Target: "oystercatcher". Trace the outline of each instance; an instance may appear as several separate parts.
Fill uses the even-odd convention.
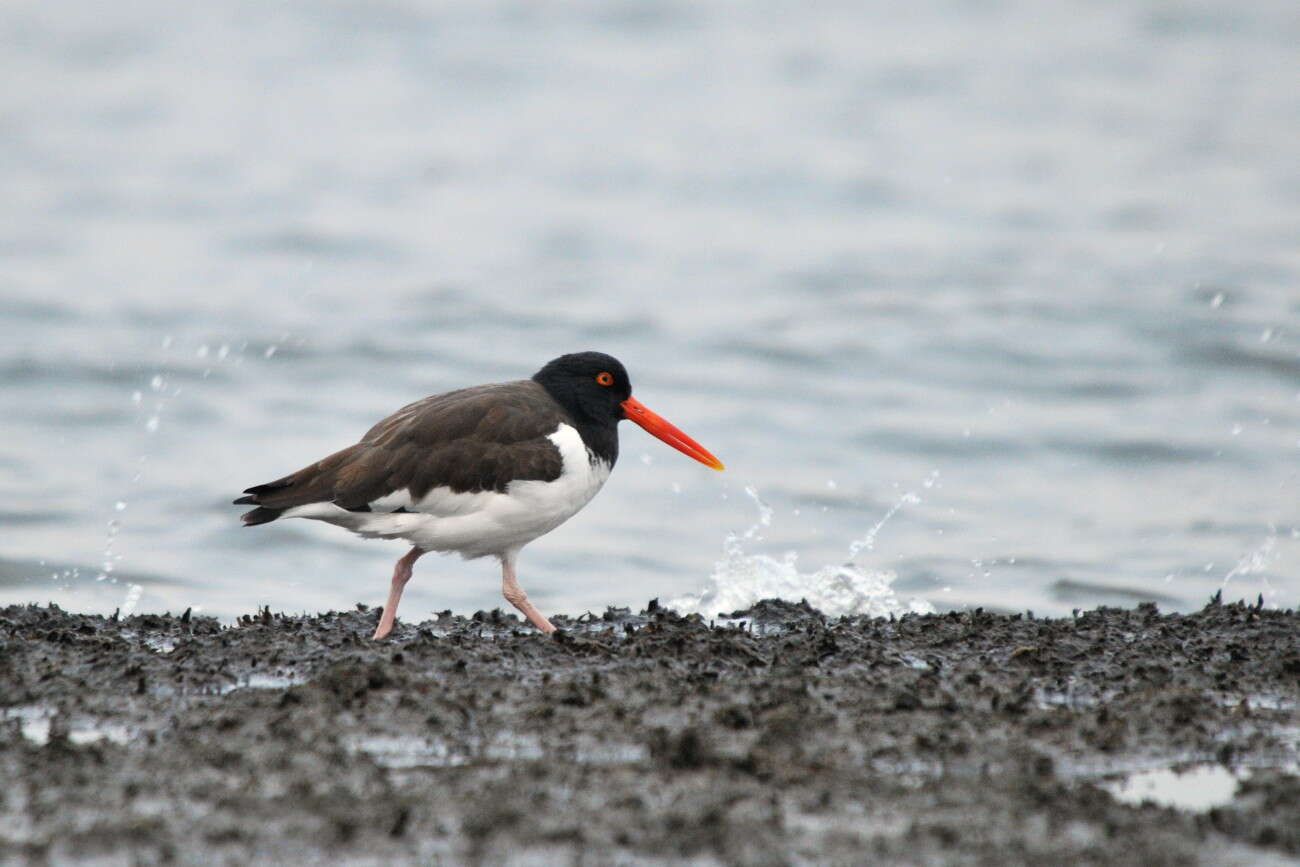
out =
[[[503,596],[544,633],[555,628],[530,602],[516,579],[515,565],[521,547],[559,526],[588,503],[604,484],[618,456],[617,422],[627,418],[681,452],[719,471],[724,465],[710,452],[634,398],[624,365],[610,355],[584,351],[555,358],[528,380],[482,385],[431,396],[404,407],[371,428],[359,442],[283,478],[247,489],[234,503],[257,506],[241,516],[246,527],[286,517],[310,518],[341,526],[366,538],[405,539],[413,546],[395,565],[388,596],[374,638],[384,638],[391,630],[401,595],[417,559],[429,551],[460,553],[466,559],[492,555],[502,562]]]

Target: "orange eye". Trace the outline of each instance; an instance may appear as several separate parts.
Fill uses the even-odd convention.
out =
[[[595,378],[599,385],[606,386],[611,386],[614,382],[614,378],[612,374],[608,372],[600,372]]]

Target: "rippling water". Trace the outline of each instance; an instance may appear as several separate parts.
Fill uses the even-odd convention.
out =
[[[937,3],[453,2],[132,3],[111,8],[78,0],[8,0],[0,15],[0,509],[0,601],[54,601],[76,609],[318,610],[380,601],[398,548],[302,521],[242,530],[231,496],[351,442],[375,420],[416,397],[466,384],[525,376],[562,351],[599,348],[627,362],[640,398],[714,450],[730,467],[718,476],[625,425],[622,462],[594,506],[523,553],[520,578],[542,610],[571,612],[737,588],[758,576],[782,586],[849,568],[865,580],[893,574],[898,603],[1062,611],[1149,598],[1171,607],[1196,607],[1217,589],[1287,607],[1300,601],[1300,234],[1300,17],[1294,3]],[[493,563],[422,560],[403,612],[501,605]],[[773,510],[763,525],[747,486]]]

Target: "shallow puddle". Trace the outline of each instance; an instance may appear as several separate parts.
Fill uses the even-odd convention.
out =
[[[0,721],[17,720],[19,732],[25,740],[42,747],[50,741],[52,728],[57,711],[53,707],[42,705],[15,706],[4,710]],[[83,719],[69,725],[66,732],[67,740],[75,746],[105,741],[117,744],[125,744],[131,739],[132,731],[125,725],[113,723],[97,723]]]
[[[161,655],[166,655],[171,653],[175,650],[176,644],[173,638],[166,636],[152,636],[145,636],[142,640],[145,645],[155,652]]]
[[[286,688],[304,683],[306,679],[296,675],[253,673],[239,679],[235,682],[223,685],[219,689],[219,693],[223,695],[239,689],[277,689]]]
[[[383,735],[362,736],[350,739],[348,745],[353,751],[366,754],[379,764],[390,768],[449,767],[485,762],[537,761],[547,757],[547,753],[538,739],[529,736],[502,734],[487,742],[453,746],[444,740]],[[649,752],[643,744],[596,744],[560,752],[564,760],[593,765],[633,764],[648,760]]]
[[[1205,764],[1185,769],[1159,768],[1131,773],[1124,779],[1105,783],[1101,786],[1120,802],[1135,805],[1150,802],[1162,807],[1170,807],[1191,812],[1201,812],[1230,803],[1237,790],[1239,782],[1249,776],[1249,769],[1234,770],[1218,765]]]

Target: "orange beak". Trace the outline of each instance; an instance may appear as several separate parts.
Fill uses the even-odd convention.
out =
[[[634,397],[630,397],[620,404],[625,412],[625,418],[631,420],[651,434],[679,451],[718,471],[724,470],[724,465],[704,447],[670,423],[643,405]]]

